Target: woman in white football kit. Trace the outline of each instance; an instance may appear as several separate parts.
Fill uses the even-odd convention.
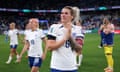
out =
[[[77,49],[81,49],[81,46],[77,43],[75,41],[73,36],[77,35],[76,34],[76,26],[72,24],[72,20],[73,21],[75,17],[75,13],[72,7],[68,6],[67,6],[63,8],[61,12],[61,24],[53,24],[50,28],[47,36],[48,38],[47,45],[49,50],[52,51],[51,66],[50,65],[51,71],[52,72],[77,72],[78,67],[75,65],[77,65],[76,61],[76,57],[74,51],[73,52],[72,47]]]
[[[84,42],[84,37],[85,33],[82,28],[80,21],[81,20],[79,20],[75,22],[75,25],[77,26],[76,30],[77,29],[76,39],[75,37],[76,42],[80,44],[81,46],[81,48],[83,48]],[[77,65],[80,66],[82,62],[83,57],[82,50],[82,49],[78,51],[75,52],[77,52],[78,60]]]
[[[45,55],[45,51],[43,54],[42,45],[42,39],[46,44],[46,39],[45,35],[44,35],[42,30],[40,29],[38,29],[39,20],[35,18],[31,18],[29,21],[31,24],[31,29],[28,34],[27,36],[26,34],[25,41],[26,39],[24,47],[22,51],[18,60],[18,62],[20,62],[23,54],[27,51],[28,51],[28,55],[29,63],[31,70],[31,72],[38,72],[39,70],[40,65],[41,67],[42,61],[43,60],[44,60]]]
[[[19,56],[16,50],[16,49],[18,45],[18,31],[19,30],[15,29],[15,23],[13,22],[11,23],[10,24],[10,30],[8,31],[8,35],[10,39],[10,46],[11,50],[10,48],[10,54],[7,62],[5,63],[8,64],[12,61],[12,59],[15,54],[17,58],[17,60]]]
[[[75,21],[73,21],[76,26],[76,33],[77,31],[76,35],[75,40],[81,47],[82,48],[84,43],[84,35],[85,33],[82,27],[81,23],[82,21],[80,17],[80,9],[77,7],[73,7],[73,8],[76,12],[76,16],[74,20]],[[74,48],[74,51],[76,51],[78,59],[77,64],[77,66],[80,66],[83,58],[82,51],[82,49],[79,50],[75,50]]]

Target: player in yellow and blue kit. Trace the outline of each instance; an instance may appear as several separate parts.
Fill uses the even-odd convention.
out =
[[[108,67],[104,69],[106,71],[113,72],[113,67],[114,61],[112,55],[113,47],[114,33],[114,25],[110,23],[110,22],[107,18],[104,18],[103,22],[104,20],[103,29],[103,34],[102,32],[103,37],[102,41],[104,48],[106,59],[107,59]]]

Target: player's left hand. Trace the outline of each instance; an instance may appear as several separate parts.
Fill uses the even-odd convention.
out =
[[[46,56],[46,55],[47,54],[43,53],[41,58],[43,59],[41,60],[45,60]]]

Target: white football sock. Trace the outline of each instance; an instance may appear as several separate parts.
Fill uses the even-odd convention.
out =
[[[83,55],[81,53],[79,56],[78,65],[81,65],[83,57]]]
[[[11,62],[12,58],[12,56],[9,56],[8,61],[5,63],[9,64]]]
[[[16,56],[17,60],[19,57],[18,53]]]

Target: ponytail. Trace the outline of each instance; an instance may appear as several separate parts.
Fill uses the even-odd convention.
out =
[[[74,11],[74,16],[75,14],[73,21],[73,22],[80,21],[81,21],[80,14],[80,9],[77,7],[72,7]]]

